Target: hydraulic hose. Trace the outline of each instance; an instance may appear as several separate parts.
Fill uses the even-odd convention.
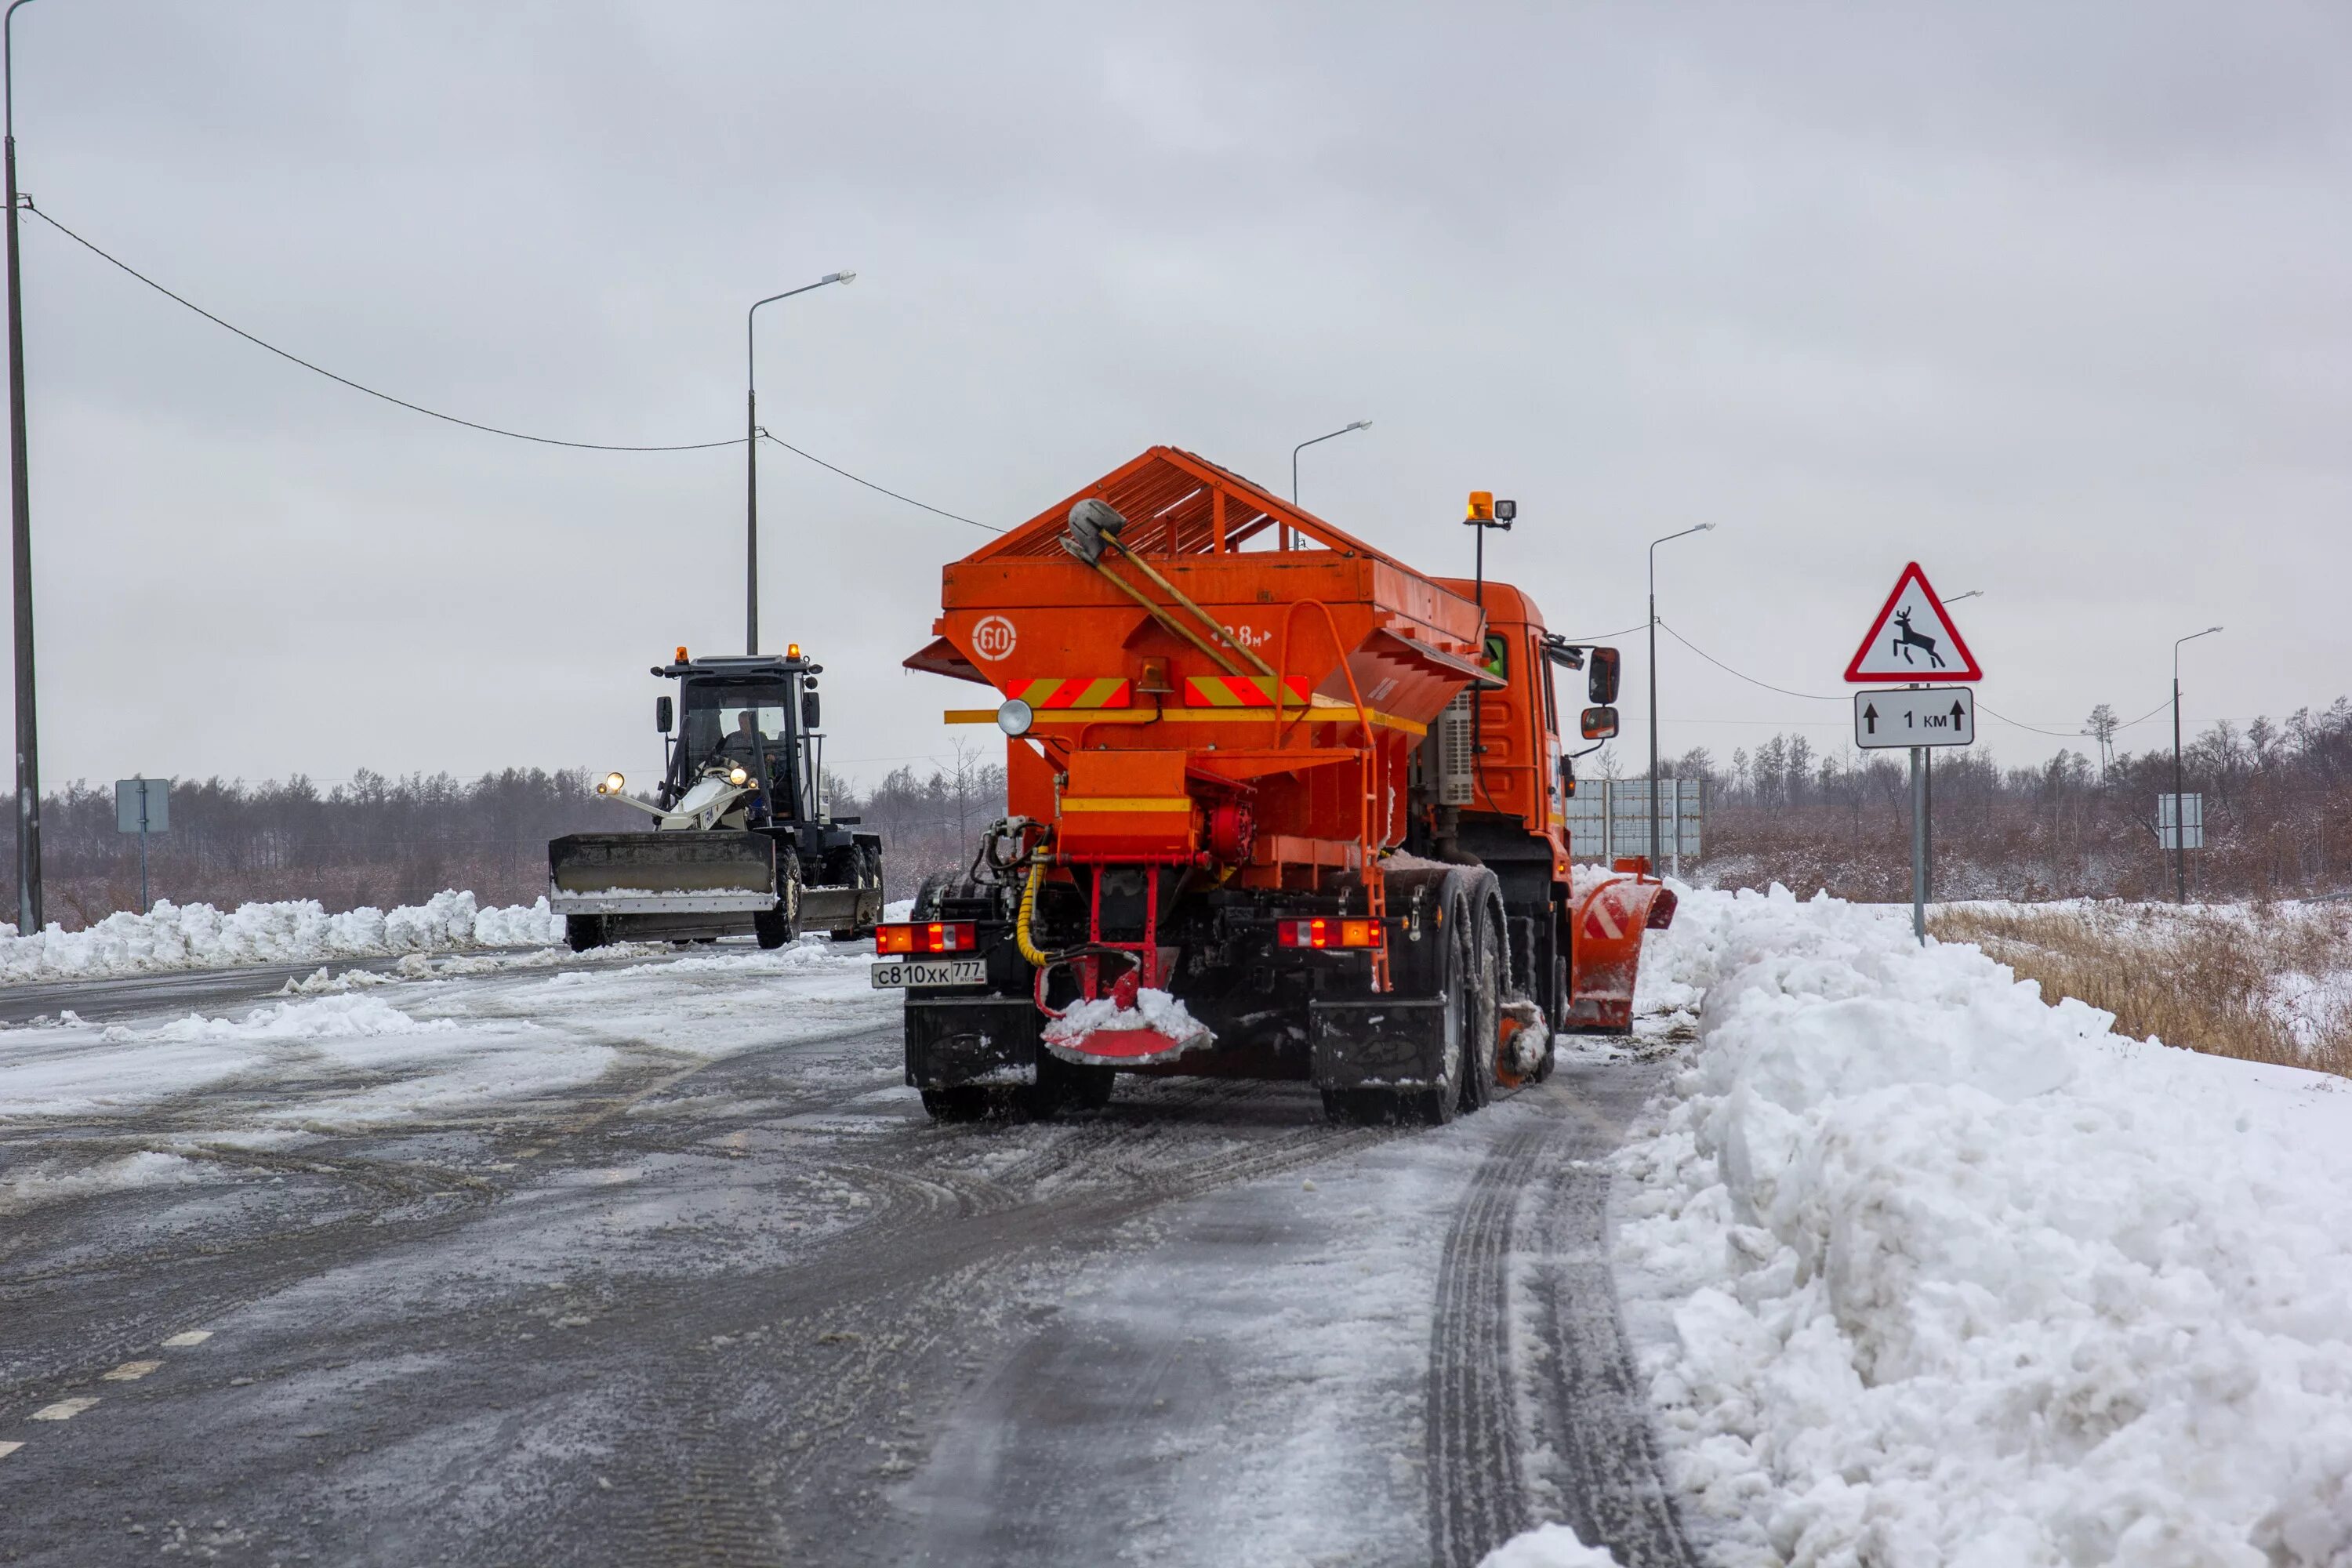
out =
[[[1024,961],[1041,970],[1050,966],[1052,959],[1035,946],[1032,936],[1032,926],[1038,890],[1044,878],[1047,858],[1046,851],[1042,847],[1034,853],[1018,907],[1014,930],[1017,949]]]

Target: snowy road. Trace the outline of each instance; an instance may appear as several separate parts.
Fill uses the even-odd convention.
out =
[[[87,984],[37,1008],[90,1020],[7,1030],[0,1055],[0,1562],[113,1563],[164,1550],[247,1563],[1470,1563],[1519,1529],[1561,1518],[1632,1564],[1695,1563],[1665,1498],[1612,1283],[1607,1154],[1660,1080],[1654,1060],[1580,1058],[1546,1085],[1436,1132],[1331,1128],[1303,1086],[1128,1082],[1108,1111],[1051,1124],[933,1128],[901,1085],[896,1009],[866,988],[864,954],[814,945],[585,963],[563,956],[440,959],[262,1001],[215,977]]]

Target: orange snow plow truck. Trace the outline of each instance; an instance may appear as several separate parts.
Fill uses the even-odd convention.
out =
[[[1309,1080],[1335,1119],[1444,1121],[1486,1104],[1495,1089],[1549,1075],[1558,1031],[1626,1032],[1643,932],[1671,921],[1675,898],[1639,864],[1577,890],[1562,810],[1574,782],[1557,715],[1567,671],[1585,675],[1584,739],[1615,733],[1616,650],[1574,647],[1548,633],[1531,599],[1508,584],[1430,577],[1198,456],[1158,447],[946,569],[935,639],[905,665],[993,688],[995,705],[949,712],[950,721],[996,724],[1007,734],[1008,815],[982,836],[967,871],[926,881],[908,921],[878,928],[873,984],[905,989],[906,1074],[934,1117],[966,1119],[1013,1100],[1035,1112],[1106,1103],[1118,1072]]]

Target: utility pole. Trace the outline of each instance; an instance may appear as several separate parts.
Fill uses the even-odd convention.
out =
[[[30,0],[13,0],[0,18],[0,120],[4,120],[6,215],[6,291],[10,428],[15,702],[17,808],[16,838],[19,933],[29,935],[41,930],[44,922],[42,889],[26,421],[19,253],[19,200],[13,123],[12,25],[15,11]]]

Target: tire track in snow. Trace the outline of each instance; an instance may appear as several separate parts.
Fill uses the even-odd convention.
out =
[[[1611,1261],[1610,1171],[1604,1162],[1657,1078],[1657,1071],[1564,1064],[1558,1081],[1514,1099],[1542,1120],[1502,1133],[1482,1162],[1457,1207],[1439,1264],[1427,1380],[1426,1454],[1431,1561],[1441,1568],[1474,1568],[1486,1552],[1545,1518],[1564,1521],[1588,1543],[1611,1549],[1623,1568],[1699,1568],[1664,1477],[1644,1391],[1622,1323]],[[1528,1366],[1516,1363],[1514,1332],[1526,1329]]]
[[[1443,1568],[1474,1568],[1486,1553],[1527,1526],[1527,1508],[1521,1479],[1519,1432],[1508,1341],[1509,1320],[1507,1267],[1516,1210],[1536,1162],[1559,1129],[1540,1124],[1507,1132],[1488,1152],[1470,1181],[1444,1243],[1439,1268],[1429,1356],[1425,1450],[1432,1562]]]

